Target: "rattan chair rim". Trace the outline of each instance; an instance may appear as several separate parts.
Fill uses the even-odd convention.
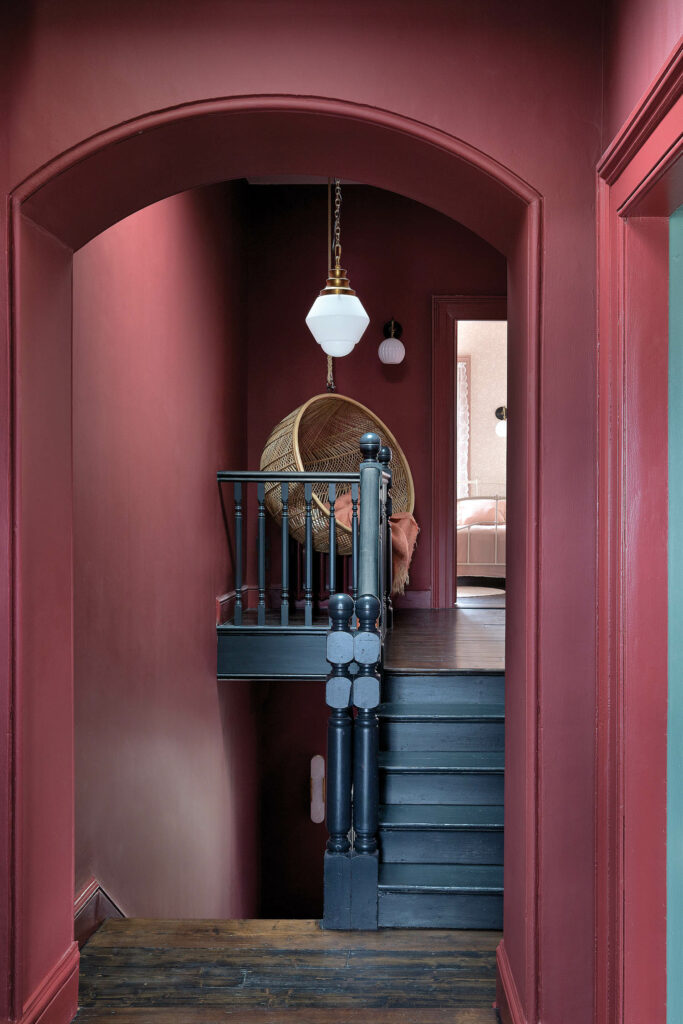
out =
[[[300,472],[305,470],[299,447],[299,427],[302,419],[311,405],[323,399],[327,401],[337,400],[357,407],[378,425],[384,443],[388,443],[393,452],[403,452],[392,432],[380,418],[366,406],[354,399],[337,393],[324,392],[310,398],[300,407],[292,428],[292,441],[295,464]],[[414,487],[412,475],[407,459],[403,458],[403,466],[406,479],[408,494],[408,511],[412,512],[414,508]],[[329,516],[329,509],[314,493],[312,497],[314,502],[324,515]],[[347,533],[351,533],[350,528],[338,521],[337,529]]]

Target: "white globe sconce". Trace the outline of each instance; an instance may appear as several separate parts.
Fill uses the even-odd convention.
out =
[[[384,340],[379,344],[378,353],[381,362],[385,364],[399,364],[405,359],[405,347],[401,340],[402,332],[402,325],[393,319],[384,324]]]

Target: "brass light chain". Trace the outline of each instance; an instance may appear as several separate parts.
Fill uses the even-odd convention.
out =
[[[339,177],[334,179],[335,196],[334,201],[334,229],[333,233],[334,241],[334,255],[336,268],[340,268],[341,262],[340,226],[341,212],[341,186]],[[327,355],[327,376],[326,387],[328,392],[336,392],[336,387],[334,379],[333,356]],[[328,180],[328,215],[329,213],[329,178]]]
[[[340,226],[341,208],[341,187],[339,178],[335,178],[334,225],[334,246],[335,266],[340,268],[341,260]]]

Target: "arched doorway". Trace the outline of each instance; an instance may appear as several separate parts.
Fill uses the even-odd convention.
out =
[[[541,196],[513,173],[461,141],[428,126],[384,111],[332,100],[279,96],[233,98],[189,105],[142,117],[87,140],[37,172],[13,193],[11,275],[14,314],[11,353],[13,380],[13,436],[12,510],[15,540],[12,583],[13,659],[12,782],[3,793],[12,837],[12,868],[1,906],[8,908],[2,926],[10,956],[8,1013],[35,1019],[56,999],[63,1001],[65,1020],[77,989],[77,951],[72,944],[73,844],[71,405],[71,262],[73,251],[112,224],[143,206],[185,189],[241,176],[280,173],[338,174],[407,195],[459,221],[500,250],[508,259],[511,370],[508,401],[515,410],[509,499],[510,574],[507,651],[508,728],[505,940],[499,956],[504,998],[521,998],[533,1019],[536,987],[536,741],[538,362],[540,307]]]

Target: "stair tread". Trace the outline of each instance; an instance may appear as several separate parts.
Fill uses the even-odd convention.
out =
[[[387,829],[423,830],[456,830],[473,829],[502,830],[504,823],[504,809],[502,805],[456,805],[438,804],[432,805],[391,804],[380,806],[379,817],[380,828]]]
[[[432,720],[486,722],[490,721],[503,722],[505,716],[504,705],[500,703],[455,702],[451,703],[412,703],[399,701],[383,703],[378,708],[380,718],[386,720],[409,721],[428,721]]]
[[[418,772],[432,772],[436,773],[457,772],[500,773],[504,771],[504,751],[380,751],[379,756],[379,765],[381,769],[407,773]]]
[[[383,891],[402,892],[484,893],[503,894],[503,865],[408,864],[392,863],[379,865],[379,889]]]

